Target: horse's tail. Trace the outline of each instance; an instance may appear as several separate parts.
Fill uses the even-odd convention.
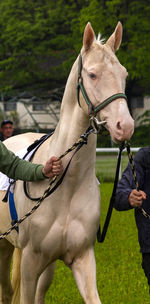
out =
[[[21,256],[21,250],[17,248],[15,248],[13,256],[13,260],[12,275],[12,284],[13,292],[13,296],[11,304],[20,304],[20,281],[21,277],[20,272]]]

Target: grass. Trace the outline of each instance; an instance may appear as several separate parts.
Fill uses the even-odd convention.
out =
[[[124,212],[118,212],[114,209],[106,237],[104,243],[100,244],[96,242],[95,247],[95,252],[97,268],[97,285],[102,304],[150,304],[150,298],[148,292],[147,280],[141,267],[141,255],[139,251],[139,246],[137,236],[137,231],[134,218],[134,211],[132,210]],[[53,282],[46,296],[46,304],[50,303],[53,304],[84,304],[77,288],[71,272],[61,261],[58,261]],[[108,207],[113,185],[112,183],[102,183],[100,184],[102,200],[101,207],[102,212],[101,217],[101,228],[103,225]]]
[[[117,162],[117,155],[106,155],[104,156],[97,156],[96,163],[96,174],[98,178],[101,182],[113,182],[114,180],[116,168]],[[122,156],[121,169],[121,173],[124,170],[128,162],[128,158],[126,154],[123,154]]]

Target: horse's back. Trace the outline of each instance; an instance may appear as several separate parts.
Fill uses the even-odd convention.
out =
[[[14,153],[27,147],[33,143],[36,140],[40,139],[45,134],[41,133],[28,132],[28,133],[21,134],[13,136],[9,138],[3,142],[6,146],[9,149],[14,152]]]

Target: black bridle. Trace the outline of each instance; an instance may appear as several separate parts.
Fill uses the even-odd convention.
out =
[[[80,102],[80,89],[81,91],[83,96],[87,104],[88,108],[88,114],[91,115],[95,116],[95,115],[110,103],[115,100],[119,98],[123,98],[127,100],[127,96],[123,93],[117,93],[113,95],[106,99],[97,106],[95,107],[90,100],[84,87],[83,83],[83,79],[81,74],[82,70],[82,57],[80,53],[78,63],[78,78],[77,93],[77,97],[79,106],[81,107]]]

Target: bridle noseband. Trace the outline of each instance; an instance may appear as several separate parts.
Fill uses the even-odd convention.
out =
[[[119,98],[123,98],[127,100],[127,96],[123,93],[117,93],[113,95],[106,99],[97,106],[95,107],[90,100],[84,87],[83,83],[82,74],[81,76],[82,68],[82,57],[80,53],[78,63],[78,78],[77,93],[77,97],[79,106],[81,107],[80,102],[80,89],[81,91],[83,96],[87,104],[88,108],[88,114],[91,115],[95,116],[95,115],[110,103],[115,100]]]

